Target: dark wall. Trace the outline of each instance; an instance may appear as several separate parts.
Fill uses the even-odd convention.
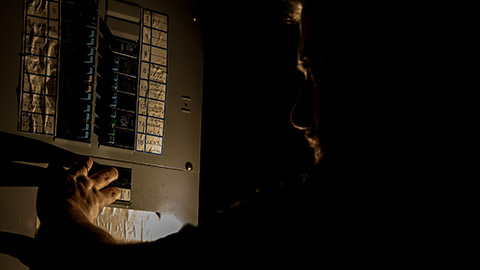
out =
[[[298,159],[297,152],[306,150],[301,134],[289,124],[290,111],[296,99],[298,88],[298,75],[296,71],[296,57],[299,33],[297,25],[286,24],[282,18],[283,1],[204,1],[200,7],[199,18],[204,27],[205,35],[205,68],[204,73],[202,151],[200,189],[200,210],[201,218],[238,200],[252,195],[258,187],[274,185],[296,173],[297,164],[304,161]]]

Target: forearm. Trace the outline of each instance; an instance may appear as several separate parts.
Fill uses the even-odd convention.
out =
[[[33,269],[43,269],[48,268],[57,269],[91,269],[92,264],[98,266],[102,258],[110,258],[113,254],[108,247],[116,243],[115,239],[106,232],[91,223],[77,222],[70,221],[56,224],[41,225],[37,233],[36,237],[38,257],[35,260]],[[101,257],[91,256],[95,254],[101,254]]]

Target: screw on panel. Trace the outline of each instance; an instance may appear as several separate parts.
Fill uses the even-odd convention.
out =
[[[191,172],[193,169],[193,164],[190,162],[186,162],[185,167],[188,172]]]

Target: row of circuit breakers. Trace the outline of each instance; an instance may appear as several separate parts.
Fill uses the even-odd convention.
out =
[[[91,142],[92,132],[96,134],[100,144],[143,152],[158,154],[162,154],[165,113],[167,77],[167,46],[168,16],[152,10],[140,9],[138,18],[116,17],[114,12],[108,13],[109,5],[113,5],[117,1],[107,1],[105,18],[99,16],[99,0],[25,1],[22,80],[19,116],[19,131],[46,134],[69,140]],[[109,25],[110,21],[119,25],[126,25],[139,31],[131,39],[115,35]]]

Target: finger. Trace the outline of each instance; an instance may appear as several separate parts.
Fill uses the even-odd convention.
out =
[[[93,164],[93,160],[89,157],[85,157],[87,158],[78,161],[74,163],[70,169],[67,172],[75,177],[84,176],[88,176],[88,172],[91,168]]]
[[[85,162],[86,166],[87,164],[87,171],[90,171],[91,167],[92,169],[93,163],[94,163],[92,158],[91,157],[87,157],[86,161]]]
[[[117,169],[112,167],[113,168],[106,169],[96,173],[90,176],[90,178],[94,180],[94,184],[97,189],[99,190],[105,187],[115,180],[118,179],[119,174]]]
[[[119,188],[117,187],[111,187],[101,190],[100,192],[102,195],[102,203],[101,201],[102,208],[107,206],[111,204],[121,197],[121,192]]]

